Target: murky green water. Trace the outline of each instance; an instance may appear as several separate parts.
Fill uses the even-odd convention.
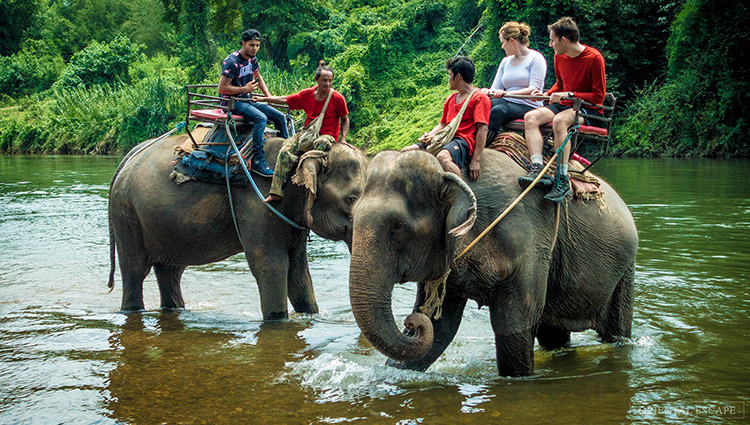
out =
[[[512,380],[496,376],[492,333],[486,309],[467,308],[457,339],[427,373],[391,369],[360,335],[348,303],[348,254],[345,245],[314,238],[309,248],[311,272],[322,313],[278,323],[262,323],[256,285],[241,254],[221,263],[188,269],[182,281],[187,311],[160,314],[157,284],[151,275],[145,285],[146,314],[118,314],[122,286],[107,294],[109,255],[106,213],[108,184],[119,157],[0,157],[0,423],[446,423],[629,423],[636,422],[740,423],[749,419],[750,383],[750,161],[647,159],[604,159],[595,169],[615,186],[632,209],[640,234],[633,339],[620,345],[601,345],[592,331],[573,335],[572,348],[536,352],[537,376]],[[413,285],[399,285],[394,295],[394,310],[399,322],[410,312],[414,297]]]

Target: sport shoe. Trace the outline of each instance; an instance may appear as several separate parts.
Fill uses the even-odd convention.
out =
[[[568,174],[561,176],[558,175],[555,181],[554,188],[548,193],[544,197],[545,200],[553,202],[558,203],[562,202],[566,198],[572,195],[572,190],[570,184],[570,179]]]
[[[522,176],[518,178],[518,182],[521,187],[525,189],[534,181],[544,168],[543,164],[536,163],[532,163],[529,172],[526,176]],[[548,175],[544,175],[537,183],[535,187],[549,190],[553,185],[553,179]]]
[[[269,168],[265,160],[266,159],[262,159],[257,161],[252,161],[251,166],[251,171],[264,177],[268,177],[269,178],[273,177],[273,170]]]

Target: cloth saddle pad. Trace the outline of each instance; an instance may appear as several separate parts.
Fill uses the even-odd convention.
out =
[[[585,167],[578,160],[569,159],[569,171],[573,193],[576,198],[584,200],[598,200],[603,197],[603,193],[601,189],[601,184],[595,176],[589,172],[581,173]],[[492,149],[505,153],[509,156],[520,166],[525,170],[529,170],[531,162],[525,138],[520,134],[513,132],[504,132],[497,135],[486,147]],[[554,153],[554,148],[548,139],[544,147],[544,158],[546,164]],[[556,170],[556,164],[552,164],[547,173],[554,178]]]
[[[200,150],[194,150],[190,155],[186,155],[178,158],[175,167],[170,176],[178,185],[191,180],[195,180],[218,184],[226,185],[226,173],[227,169],[223,163],[220,164],[210,153]],[[249,183],[246,174],[239,164],[228,168],[230,185],[246,187]]]
[[[199,143],[211,143],[209,144],[200,144],[198,149],[194,149],[192,141],[189,137],[174,150],[178,157],[175,167],[170,176],[178,185],[191,180],[195,180],[218,184],[226,184],[226,171],[225,162],[229,156],[229,164],[230,184],[234,186],[247,186],[249,182],[229,141],[223,128],[217,125],[212,131],[208,132]],[[251,143],[252,131],[252,126],[238,127],[239,133],[236,140],[245,141],[237,147],[242,151],[244,144]],[[247,158],[250,154],[249,150],[245,154],[246,166],[251,167]]]

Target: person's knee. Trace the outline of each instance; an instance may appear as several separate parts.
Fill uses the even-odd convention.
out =
[[[523,118],[526,126],[535,126],[537,127],[542,124],[541,119],[541,113],[536,110],[532,110],[524,114],[524,118]]]
[[[567,131],[568,127],[573,125],[575,118],[575,114],[561,113],[554,116],[552,123],[553,129],[558,130],[563,130]]]
[[[441,150],[436,157],[437,158],[441,165],[445,169],[447,165],[453,164],[453,159],[449,151],[445,150]]]
[[[492,131],[497,131],[504,122],[506,121],[507,109],[505,105],[497,105],[491,109],[490,114],[489,120],[488,129]]]
[[[265,126],[267,123],[268,118],[267,118],[265,114],[261,113],[257,114],[253,117],[253,122],[257,125],[261,125]]]

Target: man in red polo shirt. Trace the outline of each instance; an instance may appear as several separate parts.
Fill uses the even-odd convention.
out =
[[[279,152],[275,166],[271,188],[265,202],[277,201],[284,197],[283,185],[288,180],[294,165],[297,161],[300,153],[315,150],[329,151],[333,143],[339,142],[344,143],[349,130],[348,108],[344,96],[332,88],[333,76],[333,69],[322,64],[316,71],[314,79],[317,85],[288,96],[271,96],[257,99],[261,102],[278,103],[286,104],[293,110],[304,110],[306,115],[305,126],[320,115],[331,90],[332,95],[322,121],[319,137],[310,143],[300,143],[297,138],[293,136],[285,141]]]
[[[539,127],[544,124],[552,122],[554,137],[554,145],[557,149],[567,137],[569,128],[575,124],[575,114],[572,101],[566,99],[576,97],[593,104],[602,104],[605,98],[606,86],[604,58],[595,48],[579,43],[580,34],[576,24],[571,17],[564,17],[549,26],[550,40],[549,46],[555,50],[554,63],[556,83],[544,94],[550,96],[549,105],[527,112],[524,117],[526,140],[532,163],[529,174],[518,179],[520,185],[525,188],[532,183],[543,169],[543,140]],[[570,142],[563,148],[564,154],[557,172],[555,181],[545,175],[536,186],[553,189],[543,197],[551,202],[561,202],[572,193],[570,186],[568,171],[568,159],[570,155]],[[600,108],[581,108],[584,115],[602,115]],[[601,127],[601,122],[597,120],[589,121],[583,117],[579,117],[579,123]]]
[[[481,157],[486,141],[491,104],[489,98],[479,90],[474,91],[473,81],[475,72],[474,62],[468,57],[460,56],[448,60],[446,65],[449,75],[449,86],[451,90],[458,90],[447,98],[445,102],[440,123],[429,132],[423,134],[419,139],[419,143],[404,147],[402,151],[423,149],[429,144],[436,133],[445,127],[457,116],[465,102],[469,102],[460,123],[453,140],[445,144],[436,157],[445,171],[461,176],[461,168],[468,165],[470,181],[475,181],[481,173],[480,164]]]

